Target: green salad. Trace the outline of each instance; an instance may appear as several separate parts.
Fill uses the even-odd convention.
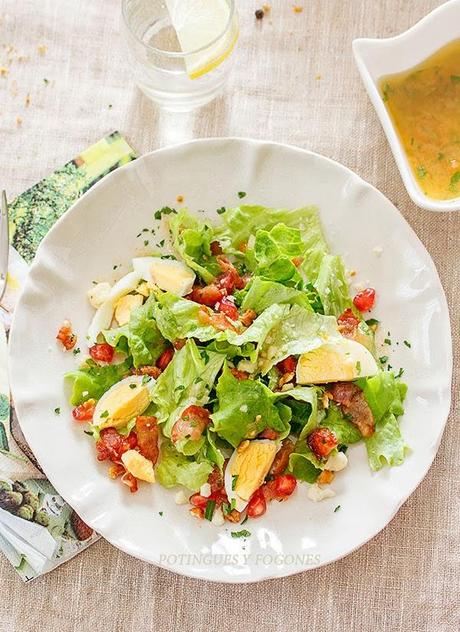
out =
[[[114,284],[96,283],[88,292],[89,301],[96,310],[85,339],[90,351],[77,369],[66,374],[74,420],[81,423],[94,442],[97,459],[109,463],[108,474],[136,492],[140,482],[174,488],[176,503],[190,503],[191,514],[219,525],[263,516],[272,500],[284,501],[295,493],[313,501],[334,497],[333,478],[348,465],[347,447],[362,442],[372,470],[403,463],[406,449],[399,423],[407,388],[399,376],[385,368],[385,357],[379,359],[374,336],[380,323],[367,315],[377,300],[374,288],[365,288],[352,298],[342,259],[328,250],[317,208],[275,209],[262,206],[241,206],[218,211],[214,225],[185,210],[164,209],[154,215],[169,226],[170,240],[159,255],[133,258],[131,271]],[[79,353],[70,321],[64,322],[57,336],[66,349]],[[308,484],[306,492],[296,489],[302,481]]]

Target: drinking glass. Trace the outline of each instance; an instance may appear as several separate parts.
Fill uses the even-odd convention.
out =
[[[228,79],[234,60],[233,48],[238,36],[238,18],[234,0],[224,0],[229,6],[229,18],[223,31],[205,45],[192,51],[182,51],[165,2],[158,0],[122,0],[122,27],[136,83],[146,95],[164,109],[179,112],[186,112],[204,105],[214,99],[223,89]],[[193,79],[189,76],[190,68],[200,68],[201,64],[201,69]]]

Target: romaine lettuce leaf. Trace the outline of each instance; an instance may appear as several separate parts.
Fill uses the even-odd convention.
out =
[[[392,466],[401,464],[404,460],[407,449],[401,433],[397,417],[404,413],[403,403],[407,390],[407,386],[394,377],[394,373],[382,371],[375,376],[368,378],[363,378],[357,381],[358,385],[362,388],[364,395],[373,413],[375,422],[375,432],[371,437],[364,439],[370,465],[373,470],[379,470],[386,464]]]
[[[330,340],[341,338],[337,326],[336,318],[329,316],[324,316],[307,310],[297,305],[293,305],[286,316],[271,330],[260,350],[259,361],[263,375],[267,373],[271,367],[290,355],[301,354],[314,349],[322,345],[326,339]]]
[[[178,452],[169,441],[163,441],[160,451],[160,459],[155,469],[155,475],[158,482],[168,489],[177,485],[182,485],[193,492],[198,491],[203,484],[207,482],[208,477],[213,468],[213,464],[206,460],[199,461],[195,458],[190,458]]]
[[[70,399],[70,403],[75,406],[80,404],[90,399],[94,399],[98,400],[109,388],[129,374],[131,364],[127,361],[117,364],[99,365],[90,358],[76,370],[65,374],[65,378],[72,384],[72,391]]]
[[[308,310],[311,310],[310,302],[306,293],[279,283],[257,277],[253,277],[246,289],[241,292],[242,300],[241,308],[244,310],[251,309],[255,311],[259,314],[273,304],[289,304],[291,305],[296,304],[301,306]]]
[[[166,437],[170,437],[172,428],[184,409],[191,405],[204,406],[209,400],[209,394],[225,359],[224,355],[198,348],[193,340],[189,340],[183,348],[177,352],[165,370],[157,380],[152,390],[152,400],[157,408],[156,414],[158,421],[162,426],[162,432]],[[204,445],[205,439],[203,435],[197,442],[187,439],[175,444],[176,449],[184,454],[189,455],[197,453]]]
[[[254,250],[249,259],[254,260],[257,264],[254,274],[263,278],[293,287],[300,287],[303,283],[297,268],[292,261],[293,257],[301,255],[305,252],[305,246],[301,238],[300,230],[278,223],[270,231],[262,229],[257,230],[255,238]]]
[[[166,342],[159,330],[154,318],[156,301],[152,294],[143,305],[135,309],[131,314],[129,323],[121,327],[104,331],[103,334],[107,343],[114,347],[120,348],[125,339],[129,352],[133,358],[133,363],[136,368],[140,366],[154,364],[166,347]],[[127,347],[122,347],[122,350]]]
[[[171,218],[169,224],[172,234],[174,248],[181,256],[185,263],[197,273],[206,283],[210,283],[220,270],[215,258],[211,252],[210,244],[214,239],[214,230],[208,225],[189,213],[188,209],[182,209],[179,213]]]
[[[226,364],[218,381],[216,389],[217,399],[217,404],[211,417],[213,421],[213,431],[223,438],[236,448],[244,438],[253,438],[268,427],[278,431],[285,437],[289,430],[288,417],[290,416],[284,408],[277,407],[275,394],[263,384],[256,380],[239,380],[234,377]]]
[[[339,316],[346,309],[352,305],[351,299],[349,293],[349,287],[345,277],[345,270],[341,256],[326,254],[323,258],[320,265],[317,278],[313,284],[317,291],[321,299],[325,314],[330,315]]]
[[[213,326],[202,324],[199,320],[198,316],[201,306],[197,303],[177,296],[169,292],[156,292],[156,302],[154,314],[157,325],[164,338],[170,341],[192,337],[204,342],[217,339],[224,340],[225,336]]]
[[[327,428],[333,432],[336,436],[339,444],[347,445],[359,442],[363,439],[362,435],[356,426],[346,419],[338,406],[331,402],[326,412],[326,416],[320,423],[320,425]]]

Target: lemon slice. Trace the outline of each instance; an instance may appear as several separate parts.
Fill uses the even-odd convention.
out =
[[[186,56],[185,63],[188,76],[192,79],[202,76],[218,66],[230,55],[238,38],[238,25],[236,12],[232,19],[232,24],[228,24],[231,17],[231,9],[226,0],[166,0],[166,4],[183,53],[199,52]],[[218,38],[217,42],[211,44]]]

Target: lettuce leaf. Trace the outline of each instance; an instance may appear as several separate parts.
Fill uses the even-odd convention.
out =
[[[90,399],[94,399],[98,400],[109,388],[129,374],[131,364],[127,361],[117,364],[99,365],[89,358],[79,369],[65,374],[65,378],[72,384],[72,392],[70,398],[70,403],[75,406],[80,404]]]
[[[364,440],[371,469],[378,470],[385,465],[393,466],[399,465],[404,461],[407,448],[402,436],[397,418],[404,413],[403,404],[407,390],[407,386],[394,377],[394,373],[382,371],[375,376],[368,378],[363,378],[357,381],[358,385],[362,388],[364,395],[373,413],[375,422],[375,431],[372,436]]]
[[[171,342],[178,339],[188,338],[192,337],[197,339],[202,342],[218,339],[222,340],[226,337],[219,331],[210,325],[201,324],[198,318],[198,314],[201,308],[199,304],[187,299],[181,298],[169,292],[156,292],[156,303],[154,313],[157,325],[162,335]]]
[[[213,421],[213,431],[236,448],[244,438],[253,438],[268,427],[278,431],[285,437],[289,430],[289,420],[290,416],[283,405],[277,407],[275,394],[263,384],[256,380],[239,380],[234,377],[226,364],[216,386],[217,404],[211,417]]]
[[[263,374],[267,373],[271,367],[290,355],[301,354],[314,349],[324,344],[325,339],[339,338],[340,334],[338,331],[336,319],[331,316],[325,316],[309,311],[297,305],[293,305],[286,316],[270,331],[263,344],[259,354],[259,360]]]
[[[213,468],[212,462],[205,460],[198,461],[194,458],[190,458],[178,452],[169,441],[164,441],[161,446],[160,453],[160,459],[155,469],[155,475],[158,482],[168,489],[177,485],[181,485],[193,492],[198,491],[203,484],[207,482],[208,477]]]
[[[326,412],[325,418],[321,421],[320,425],[327,428],[333,432],[336,436],[339,444],[348,445],[361,441],[363,438],[358,428],[345,418],[342,412],[338,406],[331,402]]]
[[[171,218],[169,224],[172,234],[174,248],[181,256],[185,263],[197,273],[206,283],[210,283],[220,271],[219,267],[214,256],[212,255],[210,245],[214,238],[214,230],[208,225],[189,213],[188,209],[182,209],[178,214]]]
[[[296,304],[301,306],[308,310],[311,310],[310,302],[306,293],[274,281],[263,279],[259,277],[253,277],[245,290],[241,293],[242,299],[241,308],[244,310],[251,309],[259,314],[273,304],[287,304],[291,305]]]
[[[146,302],[132,312],[129,323],[121,327],[104,331],[103,334],[107,343],[114,347],[119,348],[125,339],[127,348],[133,359],[133,363],[136,368],[140,366],[154,364],[166,347],[166,342],[161,333],[154,319],[156,300],[154,296],[150,296]],[[126,347],[122,347],[121,350],[125,349]]]
[[[292,260],[293,257],[301,255],[305,252],[305,246],[301,238],[301,233],[299,229],[286,226],[284,223],[278,223],[269,231],[262,229],[257,230],[255,239],[253,258],[257,264],[254,274],[266,279],[294,287],[301,287],[303,283],[302,278]]]
[[[170,437],[172,428],[184,409],[191,405],[204,406],[209,400],[209,394],[214,385],[218,373],[222,367],[225,357],[221,354],[199,349],[193,340],[189,340],[183,348],[177,352],[165,370],[157,380],[152,390],[152,400],[157,408],[156,414],[159,424],[162,424],[162,432],[166,437]],[[175,445],[176,449],[182,453],[188,455],[196,454],[203,446],[206,438],[202,436],[197,442],[185,439]]]
[[[321,262],[316,280],[313,284],[320,296],[325,314],[330,315],[339,316],[346,309],[352,305],[352,302],[349,293],[349,287],[345,275],[345,269],[341,257],[335,255],[325,254]]]

